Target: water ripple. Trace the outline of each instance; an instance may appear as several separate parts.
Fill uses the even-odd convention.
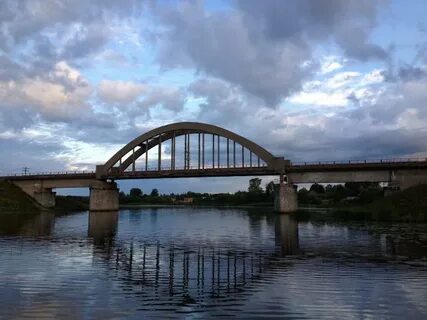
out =
[[[183,208],[179,209],[158,209],[124,210],[119,213],[83,213],[60,217],[46,216],[38,217],[37,223],[24,218],[22,224],[7,228],[7,221],[1,218],[0,241],[0,319],[100,319],[139,318],[180,319],[233,318],[256,319],[266,318],[309,319],[357,319],[364,318],[387,319],[418,319],[427,317],[427,226],[404,224],[325,224],[295,221],[292,217],[240,210],[194,209]]]

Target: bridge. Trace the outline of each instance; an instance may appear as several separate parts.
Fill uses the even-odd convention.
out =
[[[405,159],[335,162],[317,162],[293,163],[288,159],[274,155],[256,143],[223,128],[208,124],[192,122],[180,122],[159,127],[137,137],[117,152],[104,165],[97,165],[93,172],[65,172],[2,176],[0,179],[11,181],[43,206],[50,207],[55,206],[55,193],[51,190],[61,188],[90,188],[90,207],[91,211],[117,210],[119,205],[118,200],[118,189],[115,181],[129,179],[241,176],[277,176],[281,178],[275,188],[275,209],[279,212],[291,212],[297,210],[297,199],[294,184],[307,183],[384,182],[392,185],[397,188],[404,189],[417,184],[427,183],[427,159]]]

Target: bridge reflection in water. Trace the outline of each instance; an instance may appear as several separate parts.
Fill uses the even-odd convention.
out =
[[[42,237],[51,235],[54,228],[55,222],[55,215],[51,212],[47,211],[36,214],[32,213],[24,214],[4,214],[0,212],[0,235],[4,234],[4,235],[32,237]]]
[[[118,211],[109,212],[89,212],[89,221],[88,236],[93,239],[94,247],[94,257],[100,258],[108,264],[110,268],[116,272],[129,289],[140,291],[144,297],[151,297],[147,307],[152,307],[157,296],[169,295],[175,299],[182,299],[181,303],[200,303],[208,296],[220,297],[224,294],[241,293],[246,286],[250,286],[263,277],[278,258],[298,253],[298,223],[291,215],[278,215],[274,217],[275,245],[266,247],[261,250],[243,246],[225,248],[221,248],[214,245],[207,246],[190,244],[186,245],[169,243],[129,241],[122,243],[115,240],[115,236],[118,229]]]
[[[419,283],[419,269],[401,265],[397,268],[383,262],[390,260],[390,254],[425,259],[425,243],[418,238],[425,235],[425,227],[415,233],[398,231],[399,238],[381,225],[364,226],[351,224],[340,225],[310,221],[297,222],[293,216],[285,215],[262,214],[259,210],[211,209],[142,209],[133,211],[109,212],[81,213],[60,217],[44,214],[14,221],[11,215],[0,214],[0,248],[1,258],[0,270],[2,289],[6,293],[0,304],[7,318],[23,318],[31,312],[43,318],[66,316],[74,313],[77,317],[106,318],[138,313],[139,318],[167,318],[172,312],[178,319],[184,313],[228,318],[229,314],[238,314],[245,318],[267,316],[273,312],[282,319],[288,313],[292,319],[300,316],[302,305],[307,318],[315,318],[315,312],[328,308],[328,312],[341,312],[345,318],[349,311],[326,303],[338,297],[351,302],[358,293],[361,302],[353,307],[356,316],[362,310],[372,310],[371,314],[378,314],[377,303],[383,300],[383,293],[400,307],[402,288],[394,295],[396,289],[386,284],[391,281],[397,281],[403,276],[403,285],[415,279],[418,285],[413,285],[421,297],[425,290]],[[384,286],[378,299],[370,292],[378,292],[378,286]],[[372,263],[379,260],[378,271],[373,273]],[[365,296],[374,297],[374,301],[367,304]],[[22,295],[9,294],[21,290]],[[342,270],[337,272],[337,262]],[[19,314],[12,310],[21,310]]]

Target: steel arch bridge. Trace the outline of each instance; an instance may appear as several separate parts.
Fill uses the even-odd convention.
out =
[[[90,188],[90,210],[97,211],[119,210],[119,192],[115,181],[125,179],[199,177],[245,176],[280,175],[280,182],[275,189],[275,210],[281,212],[291,212],[297,210],[297,195],[293,184],[304,183],[386,182],[394,188],[404,189],[415,185],[427,183],[427,159],[362,160],[341,162],[292,163],[284,158],[275,156],[254,142],[225,129],[212,125],[193,122],[182,122],[159,127],[139,136],[123,147],[104,164],[96,166],[96,172],[76,172],[38,173],[26,175],[18,175],[0,176],[0,180],[7,180],[19,187],[43,207],[53,207],[55,203],[55,193],[51,190],[61,188]]]
[[[131,141],[121,149],[104,164],[96,166],[96,178],[101,179],[116,179],[176,177],[225,176],[284,174],[286,167],[290,162],[281,157],[276,157],[259,145],[237,134],[220,127],[204,123],[190,122],[179,122],[159,127],[143,134]]]

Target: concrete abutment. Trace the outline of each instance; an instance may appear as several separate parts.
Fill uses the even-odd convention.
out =
[[[119,206],[119,192],[116,183],[93,179],[66,179],[48,180],[37,179],[33,180],[22,180],[12,181],[13,184],[17,186],[37,202],[40,206],[47,208],[54,208],[56,203],[55,198],[56,193],[52,191],[52,189],[61,188],[90,188],[90,210],[95,211],[111,211],[118,210]]]
[[[55,197],[56,193],[51,190],[53,189],[43,189],[45,190],[35,191],[32,196],[35,201],[39,204],[45,208],[51,208],[55,207],[56,203]]]

